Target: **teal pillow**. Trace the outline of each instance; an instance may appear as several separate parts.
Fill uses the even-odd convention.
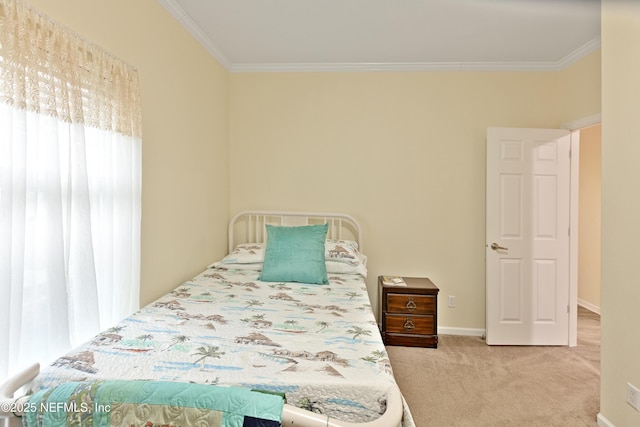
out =
[[[295,227],[266,225],[267,237],[263,267],[259,280],[270,282],[296,282],[312,284],[328,284],[325,259],[325,241],[328,228],[328,224],[321,225],[293,226]]]

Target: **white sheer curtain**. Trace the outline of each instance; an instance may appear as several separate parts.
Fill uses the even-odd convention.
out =
[[[137,71],[131,67],[17,0],[0,0],[0,379],[33,362],[47,363],[138,308],[140,255],[141,119]]]

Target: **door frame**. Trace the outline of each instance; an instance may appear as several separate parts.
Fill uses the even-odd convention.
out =
[[[570,189],[570,228],[571,232],[569,245],[570,249],[569,258],[569,303],[571,308],[569,315],[569,346],[573,347],[577,346],[577,317],[578,295],[578,234],[579,178],[579,152],[580,146],[579,135],[579,131],[584,128],[600,124],[602,120],[601,113],[596,114],[563,124],[560,128],[571,131]],[[578,137],[575,137],[576,132]]]

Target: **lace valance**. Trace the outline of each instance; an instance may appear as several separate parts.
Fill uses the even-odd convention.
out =
[[[82,123],[88,126],[141,138],[141,118],[140,93],[137,70],[129,65],[18,0],[0,0],[0,101],[18,108],[55,117],[68,123]]]

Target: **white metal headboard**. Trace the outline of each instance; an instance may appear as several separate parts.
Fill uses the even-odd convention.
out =
[[[360,225],[354,218],[346,214],[336,213],[301,212],[271,211],[247,211],[238,212],[230,221],[228,232],[228,249],[230,254],[238,243],[263,243],[266,239],[266,225],[293,226],[320,224],[328,223],[327,239],[341,239],[355,240],[358,244],[362,253],[362,238]]]

